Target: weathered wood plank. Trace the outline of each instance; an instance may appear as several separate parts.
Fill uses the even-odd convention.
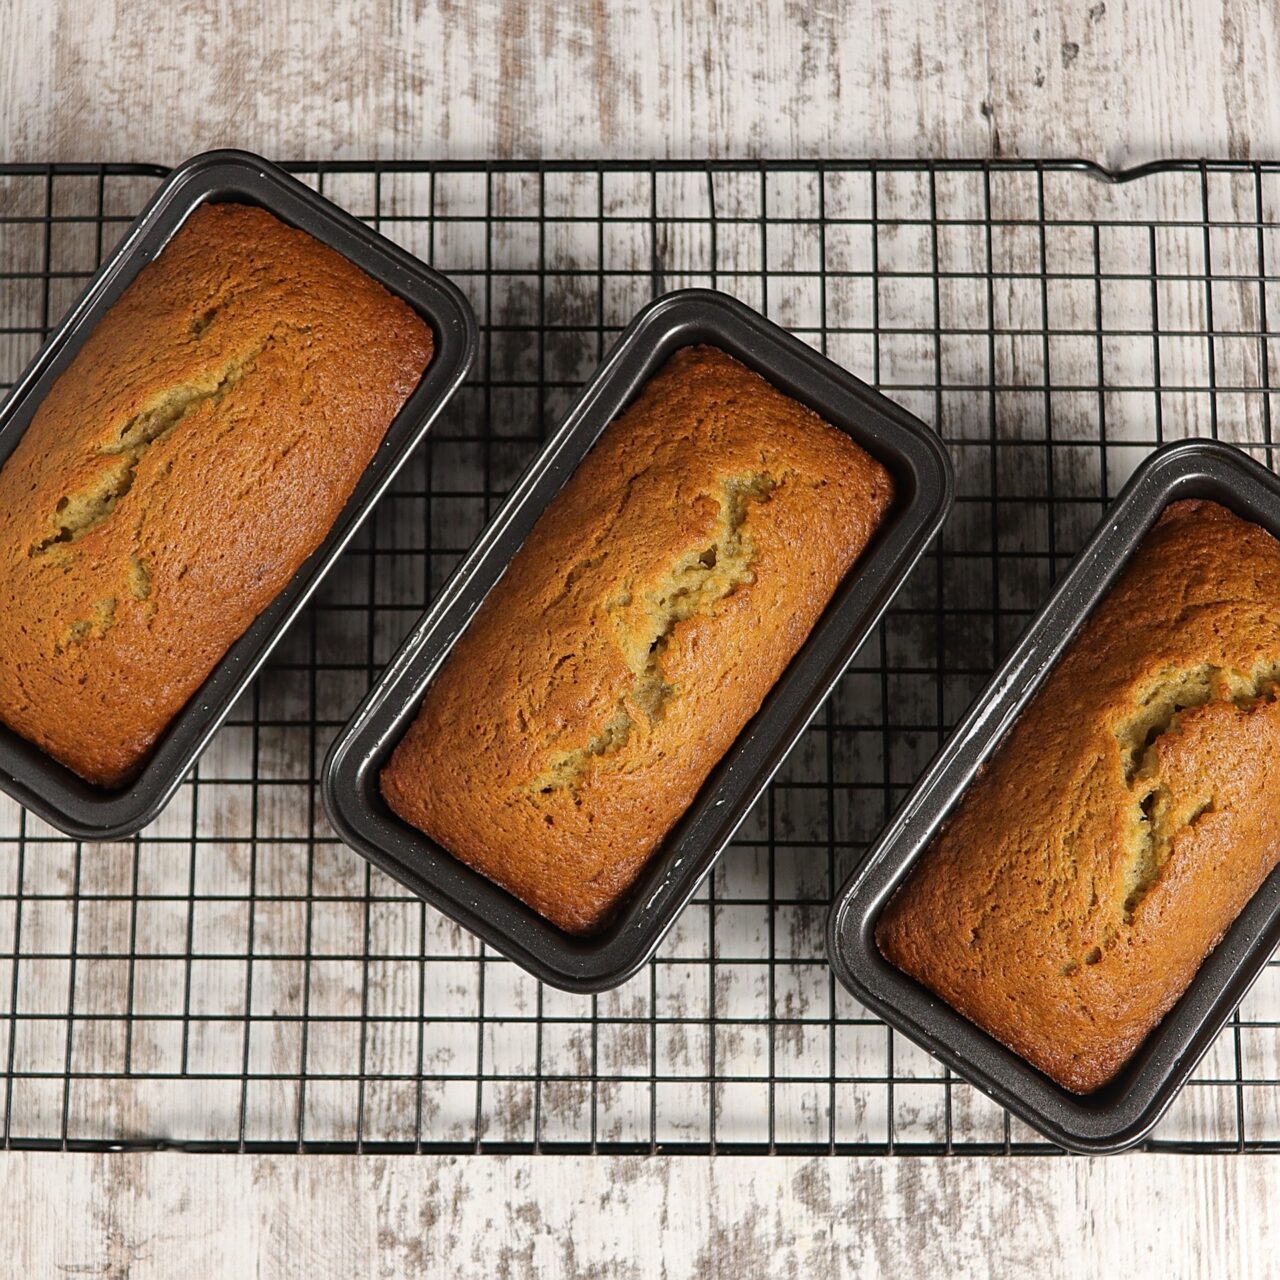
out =
[[[513,4],[503,0],[349,0],[264,6],[240,0],[5,0],[0,45],[0,152],[9,160],[174,160],[211,145],[239,143],[281,157],[669,156],[1082,155],[1122,166],[1170,154],[1274,157],[1280,144],[1280,102],[1274,72],[1280,52],[1280,7],[1272,0],[1173,0],[1161,5],[1126,5],[1114,0],[985,0],[956,4],[683,0],[578,0]]]
[[[9,1274],[147,1280],[191,1272],[206,1280],[253,1275],[346,1279],[352,1276],[449,1275],[453,1280],[662,1275],[668,1280],[778,1280],[782,1277],[1045,1277],[1217,1274],[1241,1279],[1268,1274],[1280,1243],[1280,1228],[1265,1210],[1265,1187],[1277,1174],[1277,1159],[1205,1158],[843,1160],[647,1158],[394,1158],[16,1155],[7,1157],[0,1197]]]

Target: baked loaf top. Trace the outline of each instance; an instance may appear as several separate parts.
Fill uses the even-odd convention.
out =
[[[951,819],[881,916],[876,935],[883,955],[1069,1090],[1087,1093],[1112,1080],[1186,988],[1199,967],[1280,858],[1280,545],[1268,532],[1213,503],[1193,500],[1170,505],[965,795]]]
[[[112,787],[130,778],[162,732],[233,643],[322,541],[432,355],[431,331],[414,312],[339,254],[256,207],[204,203],[108,311],[47,395],[0,476],[0,719],[91,782]]]
[[[564,929],[581,933],[599,928],[790,661],[884,515],[893,496],[889,473],[850,439],[718,349],[695,347],[678,351],[599,440],[543,514],[427,690],[420,713],[381,775],[382,793],[395,812]]]

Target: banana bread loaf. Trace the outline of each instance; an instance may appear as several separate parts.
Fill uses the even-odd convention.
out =
[[[697,346],[677,352],[603,435],[547,509],[427,690],[420,713],[380,776],[383,795],[396,813],[566,930],[581,934],[599,928],[783,671],[884,516],[893,495],[889,473],[850,439],[719,350]]]
[[[1183,992],[1194,974],[1280,858],[1280,544],[1263,529],[1210,502],[1191,500],[1170,505],[968,791],[952,817],[880,918],[876,936],[883,955],[1067,1089],[1086,1094],[1112,1080]]]
[[[432,355],[432,333],[414,311],[337,253],[255,206],[202,204],[102,319],[50,390],[0,475],[0,608],[6,620],[0,647],[0,719],[89,781],[109,787],[126,781],[223,655],[323,539]]]

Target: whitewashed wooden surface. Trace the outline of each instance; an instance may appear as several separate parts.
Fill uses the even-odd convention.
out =
[[[1165,155],[1280,156],[1280,10],[1275,4],[1223,3],[900,4],[719,2],[518,4],[453,0],[259,5],[243,0],[0,0],[0,160],[174,160],[207,146],[238,143],[277,157],[1079,155],[1122,166]],[[189,1266],[204,1275],[407,1275],[434,1265],[453,1275],[665,1275],[976,1274],[1175,1273],[1266,1274],[1276,1253],[1265,1193],[1275,1161],[1169,1157],[1112,1160],[930,1161],[419,1159],[20,1155],[0,1162],[4,1239],[15,1275],[161,1276]]]
[[[1274,1276],[1280,1226],[1268,1203],[1268,1185],[1280,1171],[1280,1158],[1180,1160],[1153,1158],[913,1161],[638,1157],[609,1160],[533,1158],[287,1158],[160,1155],[154,1157],[19,1155],[5,1159],[4,1274],[103,1280],[164,1280],[187,1273],[206,1280],[289,1275],[314,1280],[430,1275],[508,1280],[641,1280],[813,1280],[820,1278],[937,1280],[1129,1277]]]
[[[0,9],[0,111],[5,159],[175,161],[211,144],[245,143],[274,158],[545,156],[1081,155],[1122,166],[1168,155],[1274,157],[1280,144],[1280,100],[1274,87],[1280,54],[1280,12],[1273,0],[954,0],[469,0],[3,0]]]

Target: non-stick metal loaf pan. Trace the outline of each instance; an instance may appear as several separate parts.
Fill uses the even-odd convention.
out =
[[[201,203],[229,201],[258,205],[336,250],[419,312],[433,330],[434,354],[425,374],[400,411],[329,534],[270,605],[253,622],[169,726],[137,777],[121,790],[102,790],[89,784],[5,726],[0,725],[0,787],[58,829],[81,839],[113,839],[139,831],[161,811],[231,708],[465,375],[477,347],[476,323],[464,298],[448,280],[276,167],[251,153],[217,150],[195,157],[172,172],[21,378],[0,413],[0,464],[12,452],[49,388],[74,357],[98,321]]]
[[[1210,498],[1280,537],[1280,479],[1240,451],[1213,441],[1190,440],[1157,451],[1140,466],[1006,661],[976,700],[862,864],[839,893],[828,923],[828,949],[837,977],[859,1001],[1054,1142],[1077,1152],[1114,1152],[1138,1143],[1155,1125],[1260,973],[1280,940],[1280,869],[1271,875],[1203,965],[1187,991],[1116,1080],[1096,1093],[1080,1096],[1063,1089],[883,958],[873,937],[880,912],[935,837],[955,805],[1166,506],[1177,499]]]
[[[626,330],[548,442],[334,743],[324,767],[322,795],[340,836],[380,867],[539,978],[570,991],[599,991],[622,983],[649,958],[886,607],[944,518],[952,499],[952,465],[936,436],[907,413],[747,307],[720,293],[692,290],[670,294],[649,305]],[[785,673],[646,868],[607,930],[585,939],[563,932],[394,815],[379,795],[378,773],[417,712],[426,687],[540,515],[607,426],[677,349],[702,342],[728,352],[849,435],[890,469],[898,495],[884,523]]]

